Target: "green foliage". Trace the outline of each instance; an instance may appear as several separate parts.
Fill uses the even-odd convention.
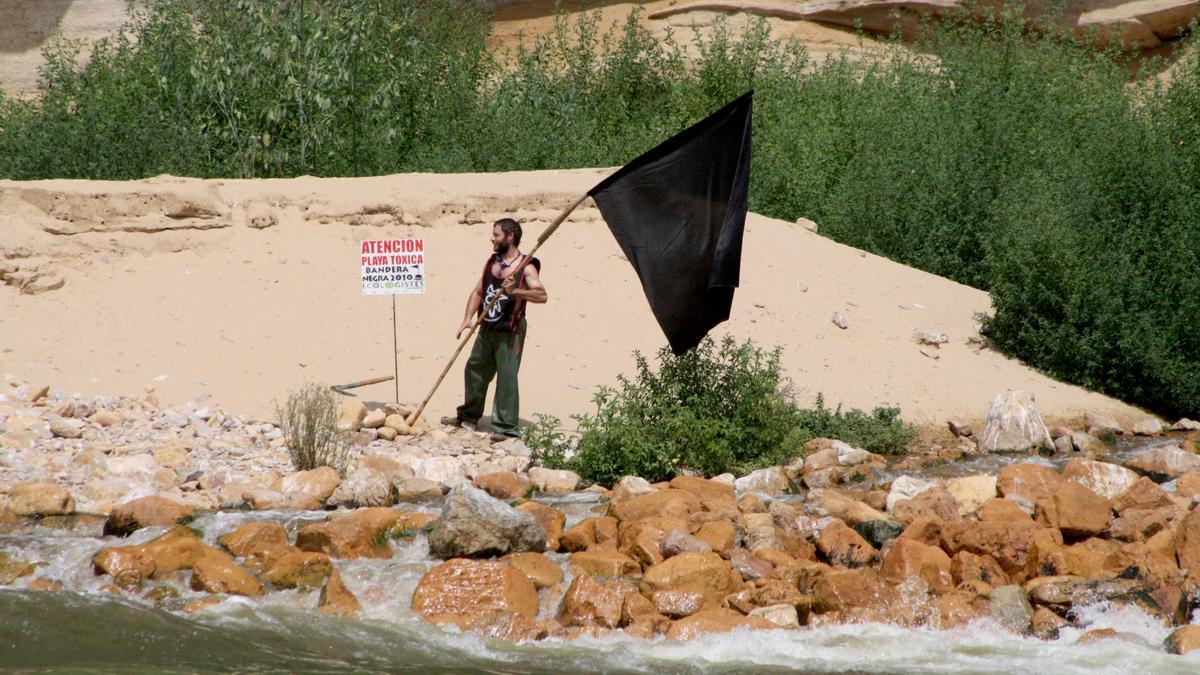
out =
[[[488,14],[481,1],[161,0],[134,12],[122,33],[100,44],[82,67],[75,46],[59,42],[47,50],[40,95],[29,100],[0,99],[0,177],[23,179],[62,177],[122,179],[159,174],[239,177],[378,174],[415,171],[492,171],[620,165],[751,87],[757,91],[751,208],[781,218],[811,217],[827,236],[991,292],[995,310],[984,326],[999,347],[1054,375],[1147,406],[1165,415],[1200,414],[1200,333],[1194,326],[1200,299],[1200,55],[1192,48],[1165,84],[1151,77],[1131,82],[1126,57],[1048,29],[1028,30],[1015,8],[993,14],[967,11],[930,30],[918,50],[885,49],[881,56],[841,54],[817,64],[800,48],[772,38],[762,22],[737,35],[722,21],[686,48],[678,39],[657,40],[632,14],[615,31],[601,25],[598,13],[558,20],[553,31],[513,53],[495,54],[487,47]]]
[[[299,471],[309,470],[322,466],[329,466],[344,474],[349,458],[349,445],[336,428],[339,415],[339,405],[336,394],[326,386],[310,382],[299,390],[290,393],[285,405],[277,407],[277,417],[295,469]]]
[[[562,421],[555,416],[540,414],[534,414],[534,422],[522,430],[522,440],[532,451],[530,459],[532,464],[551,469],[563,469],[568,468],[568,459],[567,455],[571,450],[570,441],[563,432],[559,430]]]
[[[739,345],[728,335],[718,344],[708,337],[695,349],[677,357],[666,347],[657,354],[657,371],[643,355],[635,353],[636,373],[633,377],[618,376],[619,388],[601,388],[595,396],[596,414],[576,416],[580,435],[569,451],[560,432],[550,433],[559,420],[541,417],[534,433],[525,432],[526,443],[534,450],[534,462],[571,468],[590,481],[610,486],[625,475],[637,475],[652,481],[668,479],[686,470],[711,476],[726,472],[743,474],[757,468],[783,463],[802,454],[803,444],[812,438],[831,434],[853,444],[868,443],[877,451],[898,452],[911,440],[912,430],[898,421],[898,410],[877,410],[871,415],[855,410],[848,413],[827,410],[819,396],[814,411],[796,408],[780,363],[780,350],[764,351],[749,341]]]

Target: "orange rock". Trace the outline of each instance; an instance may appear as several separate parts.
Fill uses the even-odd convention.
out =
[[[387,531],[387,536],[395,538],[410,538],[423,529],[427,531],[437,523],[437,516],[427,513],[410,513],[398,512],[399,516]]]
[[[195,613],[219,604],[223,601],[221,598],[209,596],[192,601],[186,604],[181,610],[183,613],[190,614]]]
[[[898,501],[895,505],[893,514],[898,521],[904,524],[910,523],[922,516],[934,516],[945,522],[952,522],[960,519],[958,503],[946,489],[937,487],[925,491],[910,499]]]
[[[1176,492],[1177,496],[1190,500],[1200,493],[1200,471],[1190,471],[1180,476],[1176,482]]]
[[[40,578],[36,578],[28,582],[26,588],[30,590],[40,591],[55,592],[61,591],[64,588],[62,582]]]
[[[464,627],[479,616],[495,612],[512,612],[533,620],[537,615],[539,603],[536,587],[525,574],[507,565],[498,562],[457,558],[450,560],[430,570],[419,583],[412,597],[412,609],[432,623],[452,623]]]
[[[641,495],[620,503],[610,505],[610,514],[623,522],[630,522],[649,517],[665,517],[676,518],[687,521],[691,513],[701,510],[700,500],[690,492],[676,489],[665,489]]]
[[[959,584],[971,581],[980,581],[992,586],[1001,586],[1010,584],[1009,578],[997,561],[990,555],[979,555],[966,551],[959,551],[951,560],[951,573],[955,582]]]
[[[639,593],[629,593],[624,596],[621,612],[621,618],[620,625],[624,627],[639,626],[633,633],[650,633],[646,637],[665,632],[670,627],[670,619],[658,612],[653,603],[647,598]]]
[[[1165,508],[1173,505],[1171,498],[1157,483],[1143,476],[1138,479],[1133,485],[1112,500],[1112,508],[1120,513],[1130,508],[1147,509],[1154,509]]]
[[[517,506],[516,510],[531,514],[546,533],[546,550],[550,552],[559,551],[565,520],[565,515],[558,509],[534,501],[526,501]]]
[[[663,590],[654,592],[650,599],[657,612],[673,619],[678,619],[700,612],[704,605],[704,596],[696,591]]]
[[[899,596],[897,592],[886,584],[873,569],[835,570],[822,575],[816,582],[813,589],[814,600],[813,609],[818,612],[845,611],[853,609],[861,609],[881,612],[881,618],[889,607],[898,604]]]
[[[764,580],[762,587],[755,590],[750,594],[750,604],[757,607],[764,607],[785,604],[796,607],[799,620],[803,623],[811,610],[814,602],[813,596],[801,593],[793,586],[784,582],[773,579]]]
[[[321,502],[329,498],[341,482],[341,478],[336,470],[328,466],[321,466],[314,469],[295,473],[285,478],[281,483],[280,492],[285,493],[298,492],[316,501]]]
[[[158,525],[172,525],[189,520],[193,515],[193,509],[163,497],[155,496],[147,496],[115,507],[110,513],[104,527],[104,535],[126,536],[141,528]]]
[[[851,568],[862,567],[875,561],[878,556],[877,551],[859,534],[841,522],[835,522],[824,529],[817,540],[817,548],[828,561],[833,565]]]
[[[702,501],[725,502],[736,509],[734,499],[734,489],[732,485],[697,477],[679,476],[672,479],[669,484],[670,488],[684,491],[692,494]]]
[[[340,526],[354,524],[363,527],[374,540],[387,535],[387,533],[394,530],[401,520],[416,514],[407,514],[389,507],[376,506],[360,508],[352,510],[335,512],[329,517],[328,522],[335,523]],[[434,519],[431,514],[418,514],[427,518]],[[411,525],[411,519],[405,523]]]
[[[1028,513],[1032,513],[1035,504],[1042,499],[1050,500],[1066,481],[1059,473],[1050,468],[1038,464],[1028,463],[1014,463],[1003,468],[997,476],[997,487],[1001,496],[1014,502]]]
[[[627,556],[616,551],[601,549],[593,549],[574,553],[568,558],[568,565],[576,570],[580,574],[585,574],[603,577],[635,577],[640,575],[642,570],[639,564]]]
[[[496,638],[515,643],[522,643],[543,639],[553,632],[562,631],[561,627],[555,622],[540,622],[512,612],[492,612],[472,619],[465,628],[471,632],[486,638]]]
[[[974,620],[989,616],[988,601],[973,592],[965,590],[953,590],[934,600],[934,607],[933,625],[940,629],[945,630],[964,625]]]
[[[563,597],[557,619],[564,626],[573,626],[615,628],[620,624],[625,595],[637,592],[632,585],[615,581],[605,582],[596,581],[590,574],[580,574],[574,578]]]
[[[260,542],[251,545],[243,557],[243,566],[255,573],[259,573],[268,569],[281,558],[291,553],[297,553],[301,550],[287,543],[274,543]]]
[[[1032,524],[1033,521],[1029,514],[1024,511],[1013,501],[1003,498],[997,498],[988,501],[976,511],[977,518],[982,522],[1013,523],[1023,522]]]
[[[940,547],[941,531],[944,521],[936,515],[925,515],[914,518],[899,536],[900,538],[913,539],[927,545]]]
[[[619,552],[636,561],[643,569],[659,563],[664,560],[661,550],[661,542],[666,535],[663,531],[649,524],[646,520],[633,522],[630,526],[621,530]]]
[[[204,553],[195,561],[190,585],[193,590],[219,594],[254,596],[262,595],[264,591],[262,585],[248,572],[236,564],[228,554],[206,546]]]
[[[1074,644],[1081,645],[1107,639],[1119,639],[1120,635],[1115,629],[1109,628],[1101,628],[1088,631],[1078,638]]]
[[[562,550],[571,552],[587,550],[594,547],[600,546],[614,550],[617,548],[617,539],[618,531],[616,519],[605,516],[593,516],[582,519],[579,523],[562,533],[560,546]]]
[[[737,503],[739,511],[744,514],[753,513],[764,513],[768,510],[760,496],[752,493],[746,495],[739,499]]]
[[[719,553],[733,547],[736,539],[736,530],[734,524],[727,520],[720,520],[704,524],[694,535],[710,546],[712,550]]]
[[[1059,631],[1062,627],[1068,625],[1067,621],[1046,607],[1037,607],[1035,610],[1031,620],[1031,633],[1041,639],[1046,640],[1057,639]]]
[[[538,589],[555,586],[563,580],[563,573],[559,566],[541,553],[531,552],[521,552],[507,555],[500,559],[500,562],[507,564],[526,574]]]
[[[797,559],[788,553],[777,549],[765,548],[760,548],[753,552],[754,556],[775,567],[783,565],[792,565],[796,563]]]
[[[1053,514],[1050,525],[1058,528],[1065,536],[1084,537],[1100,534],[1108,528],[1112,520],[1112,509],[1108,500],[1094,493],[1073,481],[1064,481],[1052,496]]]
[[[287,545],[289,541],[287,532],[280,524],[269,522],[251,522],[245,524],[233,531],[219,537],[218,542],[236,557],[244,557],[255,544],[278,544]]]
[[[278,588],[318,588],[332,572],[333,568],[328,556],[323,553],[298,551],[281,556],[262,573],[262,578]]]
[[[1200,625],[1196,624],[1189,624],[1175,629],[1166,639],[1164,644],[1168,653],[1181,655],[1200,650]]]
[[[343,520],[302,525],[297,532],[295,546],[305,551],[324,553],[332,558],[344,559],[373,558],[392,558],[392,550],[385,540],[380,537],[374,536],[363,526],[347,519]]]
[[[1064,548],[1060,542],[1049,537],[1036,537],[1030,547],[1023,573],[1013,575],[1013,582],[1019,582],[1033,578],[1044,576],[1056,576],[1068,574],[1068,565],[1065,557]]]
[[[356,618],[362,607],[359,601],[344,583],[339,571],[335,568],[331,572],[321,592],[318,603],[318,611],[327,614],[349,618]]]
[[[945,525],[942,535],[942,548],[952,555],[964,550],[980,555],[986,554],[995,558],[1005,572],[1015,581],[1019,575],[1023,575],[1031,547],[1036,540],[1043,538],[1061,545],[1062,541],[1061,533],[1055,529],[1040,526],[1032,522],[977,522],[962,521]]]
[[[774,624],[762,618],[745,616],[735,611],[723,608],[717,608],[697,613],[674,623],[667,632],[666,637],[673,640],[688,640],[707,633],[721,633],[741,629],[772,629],[777,628]]]
[[[1114,539],[1127,542],[1136,542],[1145,541],[1157,533],[1167,529],[1168,525],[1167,518],[1163,510],[1130,508],[1123,511],[1120,517],[1116,518],[1111,524],[1109,534]]]
[[[924,544],[912,538],[899,538],[892,545],[884,557],[880,569],[880,576],[897,585],[912,576],[924,580],[931,590],[937,593],[945,593],[954,586],[951,571],[951,559],[939,548]]]
[[[662,590],[692,591],[701,594],[705,600],[705,608],[719,607],[726,596],[740,588],[742,581],[740,575],[733,571],[729,563],[714,553],[683,553],[651,567],[645,571],[640,586],[641,594],[651,597],[653,593]]]
[[[14,485],[8,490],[7,509],[18,516],[70,515],[75,511],[75,500],[67,489],[54,483],[42,482],[27,482]]]
[[[478,476],[474,480],[474,485],[497,499],[504,500],[510,500],[520,498],[526,495],[532,484],[528,478],[509,471],[501,471]]]
[[[101,549],[92,558],[94,570],[97,575],[108,574],[115,580],[119,580],[118,586],[128,589],[135,588],[140,585],[142,579],[149,577],[155,572],[157,568],[155,559],[139,547],[111,547]]]
[[[1175,537],[1175,546],[1179,566],[1187,572],[1189,580],[1195,583],[1200,582],[1200,510],[1193,510],[1180,521]]]
[[[1116,544],[1110,541],[1094,537],[1063,548],[1063,553],[1066,566],[1065,574],[1088,578],[1094,578],[1102,576],[1105,571],[1105,563],[1108,558],[1119,550]]]

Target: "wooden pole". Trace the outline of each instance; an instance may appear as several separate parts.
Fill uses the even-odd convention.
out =
[[[460,341],[456,349],[434,384],[419,406],[410,416],[407,421],[408,426],[414,425],[446,376],[467,343],[482,323],[483,319],[494,305],[498,302],[502,295],[497,293],[489,303],[480,310],[474,323],[466,334]],[[524,259],[513,271],[509,276],[515,277],[521,273],[526,265],[533,259],[534,255],[547,240],[576,208],[580,206],[589,196],[585,193],[563,210],[539,236],[535,245]]]

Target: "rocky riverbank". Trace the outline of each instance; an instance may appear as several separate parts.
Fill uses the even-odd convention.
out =
[[[829,438],[811,442],[805,458],[745,476],[681,477],[657,485],[629,476],[611,489],[585,485],[573,473],[529,467],[529,450],[517,440],[496,444],[471,429],[406,427],[400,408],[371,410],[351,400],[341,424],[359,440],[344,477],[328,467],[294,473],[280,430],[272,422],[241,418],[206,400],[162,408],[150,388],[137,397],[70,398],[49,387],[8,386],[0,403],[0,583],[16,589],[110,594],[182,614],[217,610],[231,603],[283,603],[346,619],[373,620],[382,606],[400,605],[410,619],[516,642],[623,636],[675,640],[734,630],[802,631],[862,622],[944,630],[981,622],[1045,640],[1146,642],[1144,637],[1094,625],[1096,609],[1133,612],[1164,631],[1162,650],[1181,654],[1200,647],[1200,625],[1191,623],[1200,599],[1200,464],[1195,423],[1183,420],[1168,428],[1151,419],[1129,430],[1091,415],[1076,429],[1046,428],[1028,396],[1000,396],[979,433],[955,421],[953,441],[921,447],[905,458],[884,458]],[[401,594],[389,594],[389,564],[406,570]]]

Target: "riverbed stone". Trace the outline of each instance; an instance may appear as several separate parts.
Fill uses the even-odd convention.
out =
[[[950,590],[954,586],[950,557],[940,548],[924,544],[911,538],[900,538],[895,541],[883,557],[879,572],[882,577],[894,584],[898,584],[913,576],[924,581],[933,592],[942,593]]]
[[[568,568],[579,574],[585,574],[607,578],[618,577],[636,577],[641,575],[641,566],[633,559],[615,550],[593,549],[572,553],[568,560]]]
[[[1069,460],[1063,470],[1063,477],[1084,487],[1096,494],[1108,499],[1116,497],[1129,488],[1138,479],[1138,474],[1130,469],[1111,463],[1078,457]]]
[[[444,491],[440,483],[422,478],[409,478],[396,483],[397,495],[397,501],[411,503],[419,503],[437,500],[443,496]]]
[[[352,472],[338,484],[326,501],[327,506],[350,508],[369,507],[385,507],[397,502],[396,490],[388,476],[369,468],[361,467]]]
[[[553,507],[533,501],[527,501],[516,506],[516,510],[530,514],[544,531],[546,536],[546,551],[553,552],[559,550],[565,522],[565,515],[559,510]]]
[[[331,572],[323,587],[318,600],[317,611],[327,614],[347,618],[356,618],[362,609],[361,603],[345,584],[339,571],[334,567]]]
[[[1112,506],[1119,514],[1129,509],[1162,509],[1170,507],[1173,503],[1169,495],[1154,481],[1144,476],[1138,478],[1131,486],[1112,499]]]
[[[36,569],[36,564],[25,561],[13,559],[7,552],[0,552],[0,585],[11,585],[18,579],[32,575]]]
[[[428,536],[431,554],[435,557],[445,559],[457,557],[486,557],[526,551],[541,552],[546,549],[546,533],[532,515],[515,509],[468,483],[462,483],[453,489],[448,496],[438,522]]]
[[[1155,418],[1146,418],[1133,425],[1132,430],[1133,434],[1139,436],[1157,436],[1162,434],[1164,430],[1164,426],[1161,421]]]
[[[84,423],[80,420],[70,419],[58,419],[51,422],[49,426],[51,433],[54,437],[68,439],[78,439],[82,437]]]
[[[701,538],[694,536],[679,528],[674,528],[665,534],[660,543],[660,551],[664,559],[686,552],[710,552],[715,549]]]
[[[886,501],[886,511],[893,514],[897,504],[902,501],[911,499],[926,491],[939,487],[940,483],[935,479],[920,478],[907,475],[898,476],[892,483]]]
[[[615,628],[620,624],[625,595],[636,593],[636,588],[630,584],[617,581],[601,581],[593,578],[591,574],[583,573],[575,577],[564,594],[557,616],[558,621],[565,626],[573,626]]]
[[[1021,462],[1008,465],[1001,470],[997,477],[997,488],[1000,495],[1016,504],[1027,513],[1032,515],[1038,501],[1053,499],[1054,494],[1063,486],[1064,478],[1052,468],[1034,463]]]
[[[997,477],[993,475],[979,474],[948,479],[945,484],[945,488],[957,503],[959,516],[965,516],[974,512],[985,503],[997,496]]]
[[[1177,478],[1186,472],[1200,470],[1200,457],[1194,453],[1187,452],[1174,445],[1156,447],[1140,452],[1124,462],[1124,466],[1133,470],[1149,478],[1158,484]]]
[[[1112,521],[1112,510],[1110,502],[1103,497],[1072,481],[1065,481],[1054,494],[1050,503],[1054,506],[1047,513],[1050,526],[1056,527],[1066,536],[1085,537],[1099,534],[1107,529]]]
[[[1012,632],[1021,635],[1029,632],[1034,611],[1026,592],[1020,585],[1008,585],[993,588],[989,596],[990,603],[989,607],[991,616],[1000,624]]]
[[[813,586],[814,601],[813,610],[819,612],[840,612],[850,610],[862,610],[879,613],[881,619],[889,607],[898,603],[898,594],[871,568],[864,569],[834,570],[820,576]]]
[[[322,552],[294,551],[286,554],[278,559],[262,573],[262,578],[278,588],[294,588],[309,589],[321,587],[334,569],[328,556]]]
[[[171,525],[189,521],[193,516],[193,510],[189,507],[172,500],[158,496],[148,496],[119,505],[112,510],[104,526],[104,535],[126,536],[141,528],[160,525]]]
[[[12,513],[22,516],[36,516],[69,515],[75,512],[75,500],[67,489],[54,483],[42,482],[27,482],[14,485],[10,490],[8,496],[8,508]]]
[[[1192,510],[1180,521],[1175,537],[1175,544],[1179,565],[1182,569],[1186,570],[1191,581],[1200,583],[1200,510]]]
[[[911,499],[902,500],[896,503],[893,515],[897,521],[903,524],[911,523],[920,516],[935,516],[946,522],[952,522],[960,519],[958,501],[944,488],[939,486],[923,492]]]
[[[746,616],[727,608],[714,608],[699,612],[673,623],[666,633],[667,640],[689,640],[710,633],[722,633],[737,630],[763,630],[776,628],[776,625],[764,618]]]
[[[529,470],[529,478],[537,489],[542,493],[559,495],[572,493],[578,486],[581,480],[577,473],[566,470],[558,470],[535,467]]]
[[[832,565],[850,568],[856,568],[871,564],[877,559],[878,553],[871,544],[855,531],[838,520],[822,530],[816,542],[816,547],[821,553]]]
[[[1084,418],[1085,425],[1088,433],[1094,436],[1105,437],[1124,434],[1124,430],[1122,425],[1112,419],[1096,413],[1090,412],[1086,412]]]
[[[343,518],[322,523],[311,523],[301,526],[297,531],[295,543],[296,547],[305,551],[323,553],[334,559],[354,559],[363,558],[388,559],[392,557],[392,550],[383,537],[376,533],[372,533],[367,527],[350,519]]]
[[[255,544],[272,544],[287,545],[289,541],[288,535],[285,529],[277,523],[264,521],[246,523],[235,530],[219,537],[218,543],[225,548],[236,557],[244,557]]]
[[[707,544],[712,551],[721,552],[733,547],[737,539],[737,529],[733,522],[726,520],[720,520],[703,524],[695,533],[695,537]]]
[[[521,552],[507,555],[500,559],[500,562],[507,564],[526,574],[538,589],[553,587],[560,583],[564,576],[561,568],[554,562],[541,553],[529,552]]]
[[[701,509],[700,500],[690,492],[677,489],[663,489],[637,496],[621,502],[610,505],[610,514],[623,522],[631,522],[649,517],[662,516],[688,520],[691,514]]]
[[[532,484],[529,478],[510,471],[499,471],[477,476],[474,481],[475,486],[483,490],[495,498],[502,500],[511,500],[525,496]]]
[[[342,481],[336,470],[328,466],[322,466],[311,470],[298,472],[284,478],[280,489],[282,493],[298,492],[306,495],[320,502],[326,501]]]
[[[735,490],[738,494],[753,492],[771,496],[783,495],[789,491],[791,484],[782,467],[774,466],[753,471],[745,476],[736,479],[733,484]]]
[[[597,547],[601,547],[613,550],[617,550],[618,524],[615,518],[604,516],[589,516],[562,533],[560,540],[560,548],[564,551],[572,552],[588,550]]]
[[[1177,628],[1164,640],[1164,647],[1169,654],[1184,655],[1194,651],[1200,650],[1200,624],[1188,624]]]
[[[675,556],[645,570],[640,585],[641,593],[651,598],[654,592],[662,590],[690,591],[700,593],[704,598],[704,607],[709,608],[720,607],[725,596],[737,590],[742,584],[741,576],[734,571],[728,562],[715,553],[687,552]]]
[[[455,558],[434,567],[419,582],[412,599],[412,609],[432,623],[448,623],[464,626],[476,617],[496,612],[512,612],[533,620],[538,614],[539,602],[536,587],[526,574],[508,565],[492,561]]]
[[[262,585],[248,572],[236,564],[228,554],[206,546],[203,552],[194,563],[190,585],[193,590],[211,593],[248,596],[257,596],[265,593]]]

